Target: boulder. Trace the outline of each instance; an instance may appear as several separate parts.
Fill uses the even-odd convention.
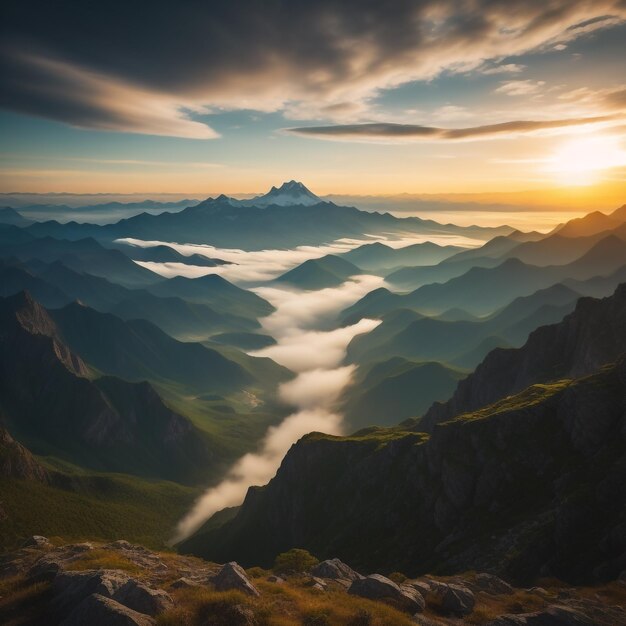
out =
[[[152,626],[156,623],[151,617],[132,610],[113,600],[99,594],[92,594],[83,600],[69,615],[65,620],[61,622],[60,626],[109,626]]]
[[[492,595],[505,595],[512,594],[514,590],[507,582],[496,576],[485,573],[478,573],[470,585],[477,591],[484,591]]]
[[[420,611],[424,610],[426,604],[425,599],[421,592],[413,586],[402,583],[399,585],[400,589],[405,596],[409,597],[420,607]]]
[[[53,581],[53,606],[56,610],[63,611],[75,607],[90,595],[97,594],[111,599],[117,591],[129,581],[129,577],[124,573],[114,570],[89,570],[84,572],[76,571],[59,571]]]
[[[395,583],[389,579],[379,574],[374,574],[367,577],[353,581],[348,591],[349,594],[367,598],[374,600],[387,600],[412,613],[418,612],[424,609],[424,601],[420,594],[413,589],[411,594],[408,589],[403,590]]]
[[[311,576],[305,581],[305,586],[315,589],[319,591],[325,591],[327,588],[327,583],[322,579],[315,576]]]
[[[45,555],[36,561],[28,571],[27,577],[32,581],[37,582],[52,581],[62,568],[62,563],[58,556],[50,555]]]
[[[252,596],[260,596],[259,592],[253,584],[249,580],[244,570],[235,562],[230,562],[225,564],[217,575],[213,580],[216,589],[220,591],[224,591],[233,589],[241,591]]]
[[[431,591],[431,585],[427,582],[423,580],[408,580],[403,584],[411,587],[420,593],[425,600],[427,596]]]
[[[267,581],[270,582],[277,584],[282,584],[286,581],[284,579],[278,576],[274,575],[271,575],[267,577]]]
[[[174,589],[185,589],[198,587],[201,585],[195,581],[185,577],[181,577],[175,581],[169,586]]]
[[[38,535],[34,535],[29,538],[23,542],[22,547],[25,548],[51,548],[53,547],[49,540],[46,537]]]
[[[469,614],[473,611],[475,604],[475,597],[472,591],[466,587],[455,584],[448,584],[446,589],[441,595],[442,609],[447,613],[464,616]]]
[[[339,559],[335,558],[327,560],[321,562],[311,569],[311,574],[321,578],[335,579],[340,579],[352,581],[365,578]]]
[[[138,612],[154,616],[174,606],[174,603],[170,595],[161,589],[154,589],[134,579],[131,579],[114,592],[113,599],[130,608]]]

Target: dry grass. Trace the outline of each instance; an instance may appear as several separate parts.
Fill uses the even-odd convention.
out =
[[[159,626],[238,626],[240,615],[235,607],[242,607],[252,611],[261,626],[292,626],[296,624],[304,626],[408,626],[413,623],[410,616],[382,603],[351,596],[339,589],[321,592],[303,586],[303,579],[291,579],[283,584],[277,584],[258,579],[254,581],[261,592],[261,598],[250,598],[238,592],[217,592],[206,588],[188,589],[173,592],[178,607],[161,615],[158,619]]]
[[[17,626],[33,622],[42,616],[45,612],[50,594],[50,583],[29,583],[23,575],[17,575],[0,580],[0,623],[4,626]]]
[[[546,601],[538,595],[520,589],[513,594],[507,595],[492,595],[485,592],[480,592],[476,594],[476,605],[473,612],[465,618],[467,623],[472,624],[480,625],[488,623],[497,617],[504,614],[514,614],[538,611],[546,607],[547,605]]]
[[[127,558],[115,551],[103,549],[96,549],[86,552],[77,559],[67,564],[66,569],[73,571],[83,571],[93,569],[114,569],[121,570],[136,575],[140,575],[145,571]]]

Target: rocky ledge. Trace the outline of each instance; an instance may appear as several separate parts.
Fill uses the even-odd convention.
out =
[[[601,588],[574,588],[548,581],[544,587],[520,589],[491,574],[473,573],[461,576],[408,579],[399,574],[363,576],[338,559],[325,560],[304,572],[274,572],[257,568],[245,570],[234,562],[219,565],[173,553],[154,552],[122,540],[106,544],[88,542],[58,545],[40,535],[27,540],[21,549],[0,557],[0,623],[75,626],[113,626],[188,625],[269,626],[273,624],[301,624],[305,626],[330,626],[336,624],[367,626],[418,624],[425,626],[467,623],[500,626],[581,626],[626,624],[626,581],[617,581]]]

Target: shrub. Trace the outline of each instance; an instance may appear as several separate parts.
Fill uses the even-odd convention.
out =
[[[305,572],[309,570],[313,567],[318,564],[318,560],[306,550],[295,548],[278,555],[275,560],[274,571],[278,573],[294,573]]]
[[[267,571],[260,567],[252,567],[248,569],[247,568],[246,572],[249,577],[254,579],[261,578],[267,575]]]

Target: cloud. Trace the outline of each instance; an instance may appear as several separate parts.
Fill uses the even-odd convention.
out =
[[[273,302],[278,308],[266,329],[274,329],[277,345],[254,354],[269,356],[299,372],[296,378],[281,385],[278,394],[280,400],[297,409],[278,425],[269,429],[257,452],[246,454],[232,467],[220,484],[207,490],[196,502],[190,511],[178,524],[173,542],[178,542],[189,536],[216,512],[226,507],[240,505],[250,486],[266,484],[275,474],[290,446],[303,436],[314,431],[336,434],[342,434],[342,418],[335,408],[342,392],[352,381],[354,365],[340,366],[348,344],[354,336],[368,332],[380,324],[380,320],[362,320],[355,325],[326,332],[302,330],[308,326],[322,323],[331,310],[327,305],[321,306],[322,301],[332,301],[332,309],[336,311],[359,298],[360,291],[349,284],[332,289],[324,290],[316,307],[311,294],[296,294],[276,289],[272,290]],[[307,298],[308,313],[293,307],[294,300],[299,297]],[[333,294],[338,296],[337,302],[333,301]]]
[[[443,122],[464,120],[469,119],[474,115],[463,107],[448,104],[436,109],[431,115],[431,119]]]
[[[177,543],[188,537],[213,515],[224,508],[241,505],[250,486],[263,486],[273,478],[282,460],[293,443],[310,432],[323,432],[329,434],[341,434],[341,415],[321,409],[299,411],[285,419],[279,426],[270,429],[259,452],[246,454],[231,468],[224,480],[215,487],[209,489],[195,502],[193,507],[178,524],[172,542]]]
[[[211,139],[219,137],[218,133],[203,123],[189,119],[182,106],[173,97],[155,93],[64,63],[30,55],[16,55],[13,59],[12,71],[6,77],[0,105],[37,116],[48,117],[79,127],[99,130],[124,131],[142,134],[169,136],[197,139]]]
[[[332,367],[341,362],[347,345],[356,335],[371,331],[379,324],[379,320],[362,319],[356,324],[331,331],[324,332],[316,331],[289,330],[285,331],[277,344],[252,353],[251,356],[268,357],[295,372],[302,372],[312,368],[318,370]],[[302,390],[304,385],[293,382],[294,388]],[[272,326],[266,324],[264,329],[268,330]],[[307,379],[304,387],[311,382]],[[284,318],[281,311],[280,318]],[[349,301],[355,301],[354,297]],[[318,371],[315,375],[320,376]]]
[[[350,381],[355,368],[352,364],[341,368],[327,370],[319,369],[304,372],[292,381],[282,384],[279,393],[280,398],[286,403],[306,409],[311,409],[326,405],[328,409],[334,404],[341,393]],[[341,358],[345,352],[345,345],[342,351]],[[377,324],[369,325],[374,328]]]
[[[339,312],[371,291],[385,284],[382,277],[367,275],[353,277],[338,287],[322,289],[317,291],[305,292],[294,289],[290,290],[273,287],[259,287],[253,291],[276,306],[276,311],[269,316],[260,320],[262,325],[266,331],[274,336],[285,338],[286,344],[290,344],[292,328],[310,330],[323,326]]]
[[[520,64],[516,64],[510,63],[487,68],[480,70],[482,74],[489,75],[519,73],[523,71],[527,66]]]
[[[321,257],[327,254],[339,254],[350,250],[360,245],[381,239],[381,237],[372,237],[368,239],[340,239],[324,246],[300,246],[293,249],[280,250],[274,249],[255,251],[219,248],[210,245],[196,244],[181,244],[169,242],[143,240],[132,238],[122,238],[115,241],[119,243],[123,243],[133,246],[146,247],[166,245],[185,255],[199,254],[211,258],[219,258],[232,264],[209,268],[180,263],[137,262],[143,266],[163,276],[170,277],[181,275],[193,278],[210,274],[218,274],[230,281],[238,283],[256,283],[271,280],[307,260]]]
[[[545,84],[545,81],[521,80],[514,80],[505,82],[499,87],[494,90],[494,93],[504,94],[510,96],[518,96],[531,95],[539,93]]]
[[[453,0],[399,0],[392,5],[371,0],[317,0],[280,0],[265,4],[254,0],[172,3],[161,0],[126,3],[59,3],[39,1],[10,3],[3,13],[0,58],[0,106],[86,128],[203,138],[216,137],[216,133],[193,117],[222,109],[290,110],[325,120],[345,115],[350,106],[358,108],[382,90],[415,80],[428,80],[444,72],[466,71],[483,66],[486,62],[566,43],[589,32],[619,23],[626,17],[626,7],[621,0],[553,0],[549,3],[512,0],[506,3],[484,0],[460,3]]]
[[[303,136],[325,139],[380,140],[414,140],[437,141],[468,140],[503,138],[542,131],[555,131],[585,125],[609,123],[620,119],[619,114],[589,117],[548,120],[521,120],[464,128],[442,128],[407,124],[385,123],[373,123],[292,128],[285,131]]]

